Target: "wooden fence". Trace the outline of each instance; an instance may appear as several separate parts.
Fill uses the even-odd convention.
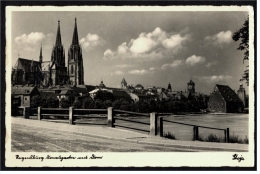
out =
[[[47,117],[53,116],[57,118],[61,117],[68,118],[69,124],[74,125],[78,118],[102,118],[107,120],[107,127],[121,127],[140,131],[149,132],[150,135],[155,136],[157,135],[163,138],[164,134],[163,127],[163,123],[166,122],[174,124],[179,124],[189,126],[193,126],[193,141],[199,140],[199,128],[213,129],[223,131],[224,133],[224,138],[226,143],[229,142],[229,128],[223,129],[196,125],[184,123],[172,121],[164,119],[165,115],[169,116],[171,114],[167,113],[163,114],[159,114],[154,112],[150,113],[140,113],[113,109],[113,106],[106,109],[74,109],[73,107],[65,108],[44,108],[40,107],[31,109],[28,107],[24,107],[23,113],[24,119],[29,119],[30,112],[33,116],[37,115],[38,120],[41,120]],[[140,129],[132,127],[121,125],[116,123],[116,120],[120,120],[137,124],[143,124],[149,126],[149,130]],[[150,122],[143,122],[129,119],[120,117],[118,117],[118,114],[125,114],[133,116],[140,116],[144,117],[149,118]]]

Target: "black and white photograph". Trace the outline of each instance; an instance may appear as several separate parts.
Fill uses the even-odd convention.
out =
[[[199,167],[253,167],[255,163],[254,159],[255,147],[255,129],[254,46],[254,9],[249,6],[171,6],[166,7],[152,6],[73,6],[69,7],[41,6],[36,7],[24,6],[11,6],[6,9],[6,166],[13,167],[143,167],[178,167],[182,166]]]

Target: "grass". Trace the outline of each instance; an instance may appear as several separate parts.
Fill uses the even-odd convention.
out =
[[[164,131],[163,135],[164,137],[170,139],[177,140],[174,134],[168,131],[166,134]]]
[[[237,135],[232,134],[234,135],[230,136],[229,141],[229,143],[234,143],[245,144],[249,144],[249,141],[247,136],[246,135],[245,139],[238,138],[240,137]]]
[[[212,134],[208,135],[208,137],[204,140],[207,142],[224,142],[223,138],[221,137],[217,137],[215,134]]]
[[[198,141],[211,142],[216,142],[223,143],[225,142],[224,138],[220,137],[222,136],[218,137],[218,136],[214,134],[211,134],[207,136],[208,137],[204,139],[201,134],[200,136],[199,134]],[[230,136],[229,143],[247,144],[249,144],[249,141],[247,136],[246,135],[245,139],[238,138],[240,137],[237,135],[232,134],[234,135]]]

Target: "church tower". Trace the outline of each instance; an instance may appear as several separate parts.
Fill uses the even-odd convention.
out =
[[[167,88],[169,92],[172,92],[172,88],[170,82],[168,85],[168,88]]]
[[[78,37],[77,24],[76,17],[75,19],[75,23],[73,35],[72,42],[68,51],[68,73],[69,79],[71,84],[78,85],[84,85],[84,70],[83,65],[82,50],[79,44]]]
[[[187,90],[189,94],[194,94],[195,92],[195,84],[191,79],[187,84]]]
[[[58,26],[56,38],[56,42],[54,47],[53,48],[51,57],[51,61],[55,63],[56,65],[65,67],[65,51],[62,44],[61,38],[60,25],[60,21],[58,21]]]
[[[43,57],[42,54],[42,45],[41,43],[40,54],[39,59],[40,65],[42,62]]]
[[[244,105],[245,108],[246,102],[246,96],[245,87],[244,89],[243,84],[240,84],[239,91],[238,89],[237,94],[242,101]]]
[[[122,89],[126,89],[127,87],[127,83],[125,79],[123,78],[121,82],[121,87]]]

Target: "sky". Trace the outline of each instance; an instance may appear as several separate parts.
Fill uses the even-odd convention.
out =
[[[65,49],[66,65],[67,67],[68,49],[72,41],[75,18],[77,18],[77,26],[79,39],[82,49],[84,69],[84,81],[86,85],[98,85],[102,79],[104,84],[109,87],[119,87],[124,77],[128,85],[134,85],[141,84],[146,88],[150,86],[167,88],[169,82],[173,90],[180,91],[185,91],[187,84],[192,79],[195,83],[196,91],[206,94],[210,94],[216,84],[228,85],[235,90],[239,89],[241,75],[245,69],[247,62],[243,63],[243,52],[236,49],[240,42],[233,42],[232,37],[233,33],[241,27],[246,19],[248,14],[247,12],[207,11],[111,11],[40,11],[36,12],[32,11],[28,12],[24,11],[13,11],[11,14],[11,34],[12,66],[16,63],[18,56],[24,58],[32,60],[39,60],[40,48],[42,42],[43,61],[50,61],[52,49],[55,43],[58,21],[60,20],[61,37],[63,45]]]

